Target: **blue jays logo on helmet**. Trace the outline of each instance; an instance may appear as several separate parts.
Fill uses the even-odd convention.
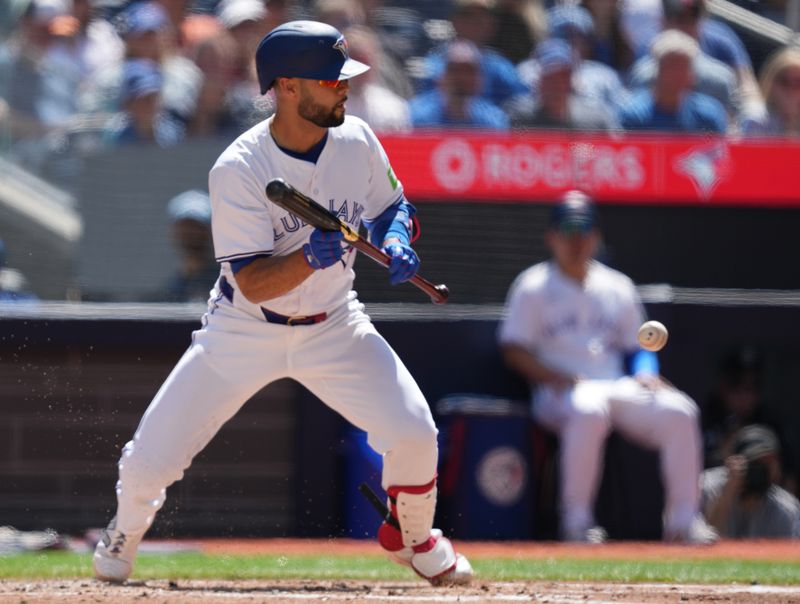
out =
[[[334,43],[333,48],[341,52],[345,59],[345,60],[349,59],[349,52],[348,43],[343,35]]]

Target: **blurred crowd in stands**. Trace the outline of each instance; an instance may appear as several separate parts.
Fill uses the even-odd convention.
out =
[[[781,24],[792,18],[793,0],[739,0],[757,22],[743,38],[729,25],[710,15],[706,3],[726,0],[453,0],[438,2],[413,0],[7,0],[0,9],[0,28],[6,37],[0,46],[0,121],[6,149],[14,160],[35,171],[53,153],[89,152],[138,141],[152,141],[164,148],[198,136],[234,137],[272,112],[271,98],[259,96],[253,59],[256,46],[266,31],[287,20],[307,18],[328,22],[345,33],[353,57],[371,64],[374,69],[352,83],[347,111],[365,119],[379,132],[441,127],[578,129],[603,131],[648,130],[783,136],[800,135],[800,48],[784,45],[773,37],[753,34],[770,19]]]

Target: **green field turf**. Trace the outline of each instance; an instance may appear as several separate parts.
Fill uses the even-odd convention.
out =
[[[800,584],[800,562],[776,562],[721,559],[711,560],[651,560],[641,561],[566,559],[535,560],[499,559],[477,559],[473,564],[479,579],[485,581],[537,581],[542,580],[587,581],[695,583],[749,583],[791,585]],[[414,576],[410,571],[391,563],[381,556],[286,556],[264,555],[241,556],[177,553],[173,554],[143,554],[139,556],[134,578],[161,579],[302,579],[411,580]],[[34,579],[91,577],[90,556],[61,552],[49,552],[0,557],[0,579]]]

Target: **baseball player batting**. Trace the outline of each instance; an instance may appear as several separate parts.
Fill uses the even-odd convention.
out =
[[[221,155],[209,173],[214,249],[221,270],[199,330],[193,333],[191,345],[154,398],[119,460],[118,509],[96,548],[92,563],[97,578],[120,583],[131,575],[138,545],[165,501],[165,488],[182,477],[194,457],[253,394],[270,382],[287,376],[300,382],[342,416],[368,433],[368,443],[383,456],[382,482],[394,522],[383,522],[377,538],[392,560],[409,567],[433,584],[466,583],[474,574],[469,563],[438,530],[432,528],[436,502],[437,432],[425,397],[400,359],[376,330],[353,290],[355,250],[343,244],[343,232],[315,229],[266,198],[265,185],[280,177],[304,195],[316,199],[356,230],[365,222],[371,241],[389,255],[389,279],[393,285],[413,278],[420,262],[410,244],[415,230],[414,207],[408,202],[379,141],[366,122],[344,115],[350,79],[370,68],[349,58],[345,38],[332,26],[310,21],[293,21],[275,28],[262,39],[255,58],[262,94],[274,90],[276,114],[240,136]]]
[[[635,287],[628,277],[592,259],[601,241],[593,202],[585,194],[572,190],[553,207],[547,241],[553,259],[528,268],[517,277],[508,294],[507,315],[500,327],[499,338],[507,364],[534,385],[533,410],[536,419],[560,436],[561,506],[561,530],[564,540],[600,542],[607,538],[604,530],[596,525],[593,513],[594,499],[602,472],[604,442],[612,428],[616,428],[637,442],[660,451],[663,481],[665,486],[664,538],[696,544],[714,542],[716,535],[699,514],[699,477],[702,458],[697,406],[688,396],[659,379],[656,354],[638,348],[637,333],[645,315]]]

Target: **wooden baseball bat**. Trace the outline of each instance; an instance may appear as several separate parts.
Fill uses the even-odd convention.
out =
[[[349,225],[334,214],[309,197],[300,192],[291,185],[280,178],[274,178],[266,185],[266,195],[274,203],[314,227],[329,231],[341,231],[349,244],[383,266],[388,267],[391,262],[391,257],[367,240]],[[442,304],[448,301],[449,291],[445,284],[434,284],[419,275],[415,275],[408,281],[430,296],[432,302]]]
[[[366,482],[362,482],[359,486],[358,489],[367,500],[376,510],[384,521],[400,531],[400,526],[398,521],[391,513],[387,506],[371,488]]]

